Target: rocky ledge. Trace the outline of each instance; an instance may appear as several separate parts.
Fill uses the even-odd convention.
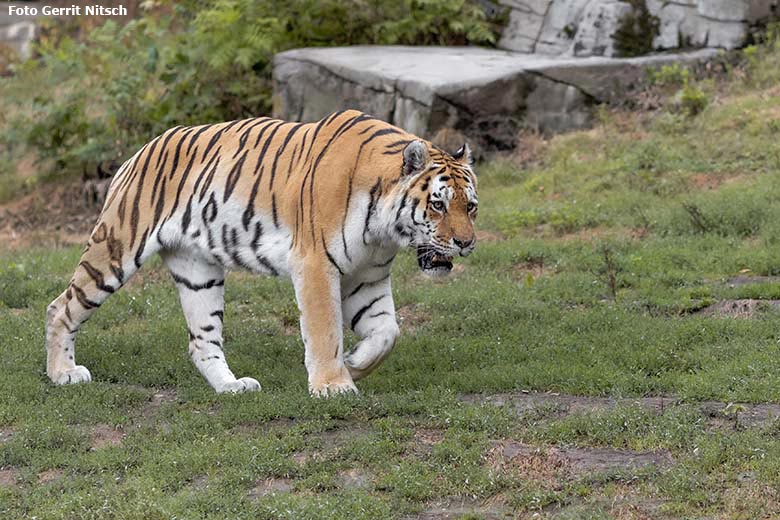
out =
[[[353,46],[349,47],[297,49],[277,54],[274,61],[274,111],[276,116],[291,120],[313,121],[339,109],[356,108],[380,117],[418,135],[430,138],[441,128],[454,128],[488,149],[506,149],[514,147],[518,128],[531,125],[549,133],[588,126],[594,104],[617,101],[646,77],[647,68],[672,63],[693,64],[711,59],[719,51],[712,49],[629,58],[545,56],[471,47]]]

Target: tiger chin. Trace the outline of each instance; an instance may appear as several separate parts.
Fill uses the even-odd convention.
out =
[[[48,306],[46,322],[47,374],[56,385],[91,381],[90,371],[75,361],[75,338],[80,327],[108,297],[118,291],[150,257],[160,254],[178,290],[188,329],[188,352],[195,366],[218,393],[260,390],[260,384],[252,377],[236,377],[226,362],[223,336],[225,273],[229,268],[291,278],[298,304],[310,393],[319,397],[357,391],[354,382],[370,373],[389,355],[399,334],[391,290],[391,265],[400,248],[414,247],[421,271],[435,276],[448,273],[456,256],[469,254],[475,247],[474,221],[477,214],[477,184],[467,145],[451,155],[425,141],[372,116],[348,109],[312,123],[298,123],[263,117],[209,125],[172,128],[151,141],[120,167],[112,180],[105,204],[67,289]],[[344,353],[343,328],[350,327],[360,339],[351,351]]]

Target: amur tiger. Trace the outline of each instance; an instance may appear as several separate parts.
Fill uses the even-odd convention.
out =
[[[420,269],[431,274],[448,273],[455,255],[468,255],[475,247],[474,219],[477,215],[477,183],[466,144],[453,155],[372,116],[352,110],[337,112],[315,123],[293,123],[265,117],[201,126],[172,128],[150,142],[119,168],[112,181],[104,206],[68,288],[48,306],[46,324],[47,374],[56,385],[91,381],[89,369],[75,363],[74,339],[81,325],[155,253],[161,254],[177,287],[189,331],[189,354],[196,367],[218,393],[260,390],[260,384],[251,377],[236,378],[228,366],[223,350],[224,282],[226,269],[237,268],[292,279],[298,304],[310,393],[317,396],[357,391],[353,381],[373,371],[390,352],[399,333],[391,290],[391,265],[400,247],[414,246]],[[362,340],[345,356],[343,350],[343,326],[349,326]]]

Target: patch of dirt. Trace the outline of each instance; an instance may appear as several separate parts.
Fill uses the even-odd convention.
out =
[[[613,492],[610,497],[610,514],[617,520],[654,520],[663,516],[660,511],[661,507],[664,503],[662,499],[649,498],[638,493],[634,487],[628,483],[613,482],[612,485]]]
[[[431,446],[435,446],[444,440],[444,432],[436,429],[423,428],[415,431],[413,439],[416,443]]]
[[[18,470],[11,468],[4,469],[0,469],[0,487],[17,487]]]
[[[176,391],[172,389],[159,389],[153,394],[147,404],[141,408],[139,414],[142,418],[147,419],[152,417],[157,414],[160,408],[165,404],[177,402],[178,398]]]
[[[541,260],[527,261],[515,264],[511,267],[512,278],[520,282],[525,282],[530,279],[531,281],[549,274],[549,270],[545,266],[544,261],[540,259]]]
[[[639,405],[662,413],[665,409],[678,403],[678,398],[669,396],[661,396],[634,398],[620,398],[580,396],[556,393],[518,392],[489,395],[473,394],[466,394],[459,397],[465,402],[473,404],[490,404],[496,406],[513,406],[518,416],[545,407],[549,407],[556,411],[555,415],[562,416],[570,413],[583,412],[614,408],[619,405],[624,406]]]
[[[612,409],[618,406],[640,406],[661,415],[668,409],[681,404],[680,399],[674,396],[657,396],[633,398],[592,397],[553,393],[519,392],[488,395],[474,394],[465,394],[459,397],[464,402],[477,405],[488,404],[496,406],[508,406],[514,408],[516,414],[520,416],[543,410],[545,414],[555,418],[560,418],[573,413],[585,413]],[[708,418],[711,428],[719,430],[760,426],[780,418],[780,404],[770,403],[749,404],[745,403],[728,403],[717,401],[703,401],[695,404],[701,414]]]
[[[780,300],[737,299],[733,300],[723,300],[702,309],[694,314],[708,317],[751,318],[757,314],[770,308],[776,308],[780,307]]]
[[[501,520],[515,517],[498,504],[491,503],[487,502],[483,503],[467,500],[441,500],[429,503],[423,511],[415,515],[403,517],[406,520],[453,520],[465,518],[478,518],[482,520]]]
[[[515,163],[522,168],[526,168],[540,163],[549,144],[549,140],[538,130],[528,129],[521,129],[518,135],[516,148],[512,158]]]
[[[723,491],[723,514],[720,518],[728,519],[735,518],[780,518],[780,489],[763,483],[752,481],[744,481],[735,486],[730,486]]]
[[[498,232],[494,232],[485,230],[477,230],[476,233],[477,245],[480,242],[497,242],[505,240],[506,238],[504,235]]]
[[[419,304],[406,304],[396,310],[396,314],[399,325],[402,332],[413,333],[431,320],[430,316]]]
[[[730,423],[731,428],[742,427],[752,427],[759,426],[780,418],[780,404],[767,403],[761,404],[752,404],[726,403],[715,401],[705,401],[698,404],[703,414],[714,420],[721,428],[726,426],[724,422]]]
[[[266,434],[270,433],[281,437],[287,434],[287,433],[296,423],[294,420],[286,417],[281,417],[268,420],[264,422],[246,423],[240,423],[231,428],[231,431],[246,434],[253,434],[259,432]]]
[[[64,471],[60,469],[49,469],[38,474],[37,479],[38,484],[45,484],[57,480],[61,478],[65,475]]]
[[[353,468],[339,472],[336,478],[339,487],[346,489],[366,489],[371,487],[371,483],[373,479],[373,475],[359,468]]]
[[[284,478],[268,478],[266,479],[258,480],[253,488],[249,492],[249,498],[252,500],[256,500],[265,496],[271,495],[282,494],[291,492],[293,488],[291,480]]]
[[[551,491],[563,489],[564,485],[571,480],[574,475],[571,461],[561,455],[557,449],[552,448],[546,449],[534,448],[509,441],[509,443],[499,442],[488,452],[487,459],[489,465],[494,469],[504,474],[508,473],[517,475],[525,480],[530,480],[547,490]]]
[[[532,472],[529,474],[555,486],[561,477],[569,477],[593,473],[601,473],[618,470],[634,470],[652,466],[660,468],[667,468],[674,464],[674,460],[668,450],[640,452],[607,448],[565,448],[551,447],[541,448],[510,440],[496,442],[489,455],[489,459],[498,460],[500,464],[514,466]]]
[[[772,284],[780,284],[780,276],[762,276],[741,275],[727,279],[726,284],[731,288],[739,287],[746,285],[767,283]]]
[[[91,438],[91,449],[96,450],[111,446],[116,446],[121,445],[125,437],[124,433],[116,429],[109,425],[104,424],[100,424],[92,427]]]
[[[12,250],[36,246],[49,247],[62,247],[75,244],[84,245],[101,208],[84,200],[83,187],[81,180],[74,180],[67,183],[55,184],[44,184],[37,186],[33,192],[18,199],[0,206],[0,243]]]
[[[575,242],[583,242],[590,243],[598,240],[609,239],[623,239],[640,240],[646,236],[648,230],[643,228],[630,228],[628,227],[622,228],[593,227],[589,228],[586,227],[575,231],[557,235],[557,239],[564,243]]]
[[[10,427],[2,427],[4,428],[0,428],[0,443],[3,443],[9,441],[14,434],[16,433],[15,429],[14,429]]]
[[[309,460],[309,456],[305,453],[301,452],[296,452],[291,455],[291,459],[297,464],[301,466],[305,465]]]
[[[360,437],[364,437],[370,433],[369,429],[354,423],[350,423],[346,422],[334,428],[318,433],[310,435],[307,439],[318,440],[321,445],[321,449],[319,451],[323,452],[337,449],[351,441]]]
[[[203,491],[208,489],[210,481],[208,475],[201,475],[192,479],[189,484],[191,488],[199,491]]]

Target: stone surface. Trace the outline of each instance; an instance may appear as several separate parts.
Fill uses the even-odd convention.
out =
[[[509,9],[509,22],[499,42],[500,48],[517,52],[583,56],[617,56],[613,36],[627,16],[641,14],[626,0],[500,0],[501,4]],[[658,18],[660,29],[653,42],[655,50],[685,48],[718,48],[733,49],[745,44],[749,37],[749,25],[778,15],[778,0],[644,0],[649,14]]]
[[[517,130],[524,126],[532,126],[546,132],[555,132],[587,126],[593,103],[615,101],[644,78],[647,66],[658,66],[672,62],[696,62],[705,60],[715,55],[713,50],[625,59],[599,57],[579,58],[530,55],[472,47],[353,46],[349,47],[298,49],[277,54],[274,61],[274,115],[291,120],[314,121],[338,109],[356,108],[391,122],[413,133],[429,138],[438,130],[447,127],[457,129],[487,149],[514,148]]]
[[[0,43],[4,44],[12,48],[18,54],[21,59],[28,59],[32,54],[32,44],[36,35],[36,25],[30,21],[22,21],[6,26],[0,26]]]
[[[578,29],[574,35],[571,46],[567,53],[576,56],[615,56],[619,54],[616,48],[613,36],[625,18],[633,13],[633,8],[628,3],[622,2],[603,3],[599,2],[589,2],[583,11],[579,22]]]

